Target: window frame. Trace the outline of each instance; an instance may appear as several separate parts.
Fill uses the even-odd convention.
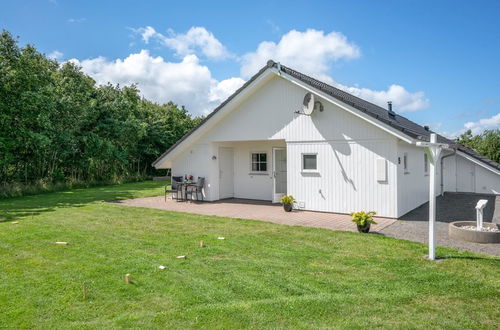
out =
[[[318,172],[318,153],[301,153],[301,168],[302,172],[309,173],[314,173]],[[314,169],[305,169],[304,166],[304,156],[315,156],[316,158],[316,168]]]
[[[249,164],[250,170],[250,174],[256,174],[267,175],[269,171],[269,153],[265,151],[251,151],[250,154]],[[265,162],[260,160],[260,156],[264,154],[266,158]],[[254,163],[258,164],[258,170],[254,170],[253,167]],[[254,162],[253,157],[254,154],[257,154],[258,160]],[[262,164],[265,164],[265,170],[260,169]]]

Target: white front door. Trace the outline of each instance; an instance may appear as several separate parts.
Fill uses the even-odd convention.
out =
[[[220,147],[219,150],[219,199],[230,198],[234,197],[234,185],[233,181],[234,177],[234,164],[233,149],[228,147]]]
[[[286,195],[287,191],[287,161],[286,148],[273,148],[273,203],[279,203],[282,196]]]

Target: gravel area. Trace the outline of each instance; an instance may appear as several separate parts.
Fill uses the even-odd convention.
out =
[[[500,223],[500,196],[483,195],[475,194],[446,193],[444,197],[437,198],[436,231],[437,246],[444,246],[497,256],[500,256],[500,244],[482,244],[455,240],[450,238],[448,234],[448,227],[450,222],[457,221],[475,221],[475,211],[474,207],[479,199],[488,199],[487,207],[484,213],[484,222],[491,222]],[[428,205],[427,203],[410,212],[397,221],[381,230],[380,233],[391,237],[424,243],[428,243]]]

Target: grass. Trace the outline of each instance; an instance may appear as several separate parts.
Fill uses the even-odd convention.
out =
[[[381,236],[310,228],[284,226],[256,221],[223,218],[130,207],[103,203],[107,200],[161,195],[161,182],[144,182],[114,186],[84,189],[0,200],[0,216],[6,220],[0,224],[0,327],[21,328],[276,328],[373,328],[496,328],[500,322],[500,262],[498,258],[438,247],[438,254],[445,260],[432,262],[425,259],[426,245]],[[128,286],[122,277],[129,272],[134,283]],[[88,289],[87,298],[82,298],[82,286],[85,281]],[[69,241],[69,246],[55,246],[54,241]],[[199,240],[205,240],[206,248],[198,247]],[[176,259],[180,255],[187,255],[187,260]],[[158,269],[159,264],[167,266],[165,270]]]
[[[57,182],[52,182],[46,179],[40,179],[34,182],[26,183],[18,182],[4,183],[0,183],[0,199],[25,196],[60,191],[73,189],[95,187],[116,184],[122,184],[126,182],[134,182],[146,180],[146,175],[128,175],[130,176],[116,177],[106,181],[89,180],[83,181],[75,180],[77,179],[68,178],[63,181]]]

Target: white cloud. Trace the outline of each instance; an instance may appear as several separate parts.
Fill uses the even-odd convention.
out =
[[[345,86],[337,83],[333,83],[336,87],[356,96],[385,108],[388,101],[392,101],[395,112],[411,112],[420,110],[429,107],[429,100],[425,96],[424,92],[421,91],[412,93],[408,92],[403,86],[397,85],[391,85],[386,91],[382,90],[378,91],[365,88],[351,87]]]
[[[265,21],[267,22],[266,23],[270,26],[271,30],[272,33],[274,34],[278,34],[280,31],[280,27],[273,21],[269,19]]]
[[[235,91],[242,86],[246,82],[240,78],[230,78],[219,82],[213,86],[210,91],[210,96],[209,100],[214,103],[216,103],[224,100],[228,97]]]
[[[484,118],[479,120],[475,122],[468,122],[464,124],[464,129],[461,131],[463,132],[470,129],[474,135],[482,133],[484,130],[493,129],[499,129],[500,127],[500,113],[498,113],[489,118]]]
[[[69,18],[67,21],[67,22],[72,23],[81,23],[85,21],[87,19],[85,18]]]
[[[210,70],[206,66],[200,65],[198,57],[194,55],[186,55],[181,62],[167,62],[161,57],[154,57],[146,50],[142,50],[138,53],[130,54],[127,58],[110,61],[103,57],[99,57],[80,61],[76,59],[69,60],[82,67],[83,71],[91,76],[100,84],[106,84],[110,82],[114,84],[126,85],[137,84],[143,96],[150,100],[162,103],[172,101],[180,105],[185,105],[188,110],[195,114],[206,114],[226,98],[244,82],[239,78],[231,78],[220,82],[212,78]]]
[[[342,34],[337,32],[331,32],[326,34],[322,31],[310,29],[303,32],[292,30],[282,36],[278,43],[269,41],[265,41],[259,44],[255,52],[248,53],[243,56],[241,71],[242,77],[248,78],[254,74],[265,65],[269,59],[273,59],[293,68],[327,82],[331,82],[331,78],[327,75],[332,63],[342,58],[349,59],[360,57],[360,49],[353,43],[348,41],[346,37]]]
[[[46,56],[49,58],[54,60],[58,60],[57,61],[63,58],[64,54],[61,52],[57,50],[55,50],[53,51]]]
[[[242,77],[247,78],[253,75],[271,59],[302,72],[385,108],[388,101],[392,101],[396,112],[407,112],[420,110],[429,106],[429,102],[424,93],[420,92],[411,93],[402,86],[394,84],[386,90],[373,90],[366,88],[352,87],[343,85],[335,81],[329,74],[332,64],[341,59],[354,59],[360,57],[360,50],[358,46],[351,42],[342,34],[338,32],[331,32],[326,34],[322,31],[309,29],[304,32],[293,30],[283,35],[278,43],[267,41],[260,43],[256,51],[243,56],[241,71]]]
[[[352,59],[360,56],[360,49],[339,32],[326,33],[310,29],[303,32],[293,30],[285,34],[278,43],[265,41],[260,43],[256,51],[244,55],[241,60],[241,78],[235,77],[220,81],[214,79],[208,67],[200,64],[200,58],[195,54],[200,53],[209,58],[218,59],[231,56],[226,49],[212,34],[202,27],[193,27],[185,34],[177,34],[170,30],[168,36],[159,33],[151,26],[137,29],[132,29],[135,33],[140,34],[143,41],[148,44],[153,39],[174,50],[183,59],[178,62],[169,62],[160,57],[152,57],[147,49],[121,59],[109,60],[103,57],[81,60],[71,60],[82,66],[84,72],[90,75],[100,84],[112,83],[124,85],[137,84],[143,96],[149,99],[160,103],[172,101],[185,106],[194,114],[206,114],[241,86],[249,76],[254,75],[269,59],[280,60],[283,64],[315,77],[385,108],[387,101],[391,100],[396,111],[400,112],[420,110],[428,106],[429,102],[423,92],[409,92],[402,86],[394,84],[386,90],[376,90],[342,85],[330,77],[329,72],[334,62],[343,59]]]
[[[157,35],[157,33],[154,28],[150,27],[152,26],[148,26],[144,28],[135,29],[133,30],[141,34],[143,40],[146,44],[149,43],[149,39]]]
[[[233,56],[219,40],[210,32],[203,27],[192,27],[185,33],[176,33],[171,29],[168,30],[168,35],[166,36],[158,32],[152,26],[147,26],[143,28],[133,29],[135,32],[140,34],[145,43],[149,43],[151,38],[156,38],[160,43],[169,48],[174,50],[177,56],[183,57],[187,55],[200,53],[208,58],[218,60],[229,58]]]

